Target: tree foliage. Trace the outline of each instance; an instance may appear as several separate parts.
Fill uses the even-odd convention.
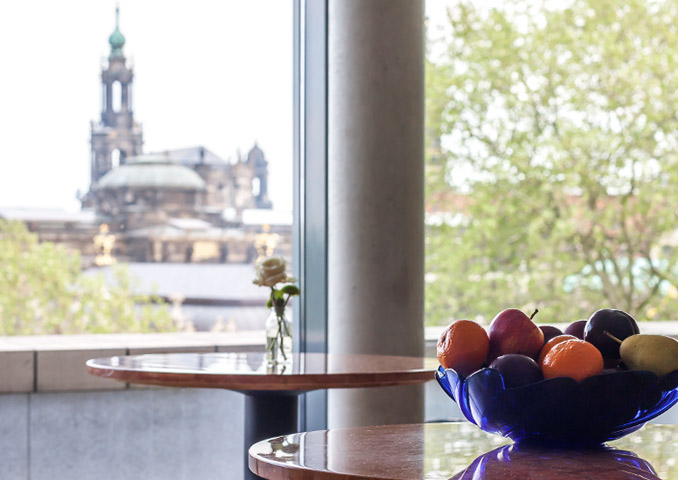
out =
[[[167,310],[158,299],[150,295],[135,294],[135,284],[127,269],[123,266],[116,266],[113,285],[108,284],[102,275],[85,275],[81,272],[79,255],[67,251],[63,246],[47,242],[39,243],[36,235],[28,232],[23,223],[0,220],[0,335],[62,334],[168,331],[175,329]]]
[[[445,323],[454,318],[481,316],[488,320],[504,307],[539,308],[542,322],[566,322],[588,317],[596,308],[620,308],[640,318],[673,319],[677,284],[678,115],[678,3],[660,0],[575,0],[554,8],[532,2],[503,2],[500,8],[487,8],[471,0],[459,0],[448,9],[448,34],[430,49],[427,64],[427,196],[429,215],[427,234],[427,313],[429,323]]]

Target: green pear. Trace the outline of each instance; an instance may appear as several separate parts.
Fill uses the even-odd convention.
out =
[[[653,372],[660,377],[678,369],[678,341],[670,337],[661,335],[641,334],[634,334],[624,339],[620,346],[620,355],[623,362],[629,369],[636,370],[645,370]]]

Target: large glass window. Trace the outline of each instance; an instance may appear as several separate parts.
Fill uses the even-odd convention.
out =
[[[455,318],[471,318],[487,324],[502,309],[515,306],[529,313],[538,308],[537,323],[564,324],[587,318],[599,308],[621,308],[641,321],[674,320],[678,281],[676,236],[678,97],[676,4],[659,0],[617,3],[576,0],[564,2],[428,2],[427,101],[427,325],[445,325]],[[646,323],[640,330],[668,330],[659,324]]]
[[[263,329],[269,290],[252,284],[256,259],[273,253],[292,261],[293,105],[293,3],[268,0],[249,2],[120,2],[76,2],[66,6],[47,1],[3,5],[0,10],[0,42],[7,46],[0,85],[0,158],[0,233],[0,335],[213,330],[220,331]]]

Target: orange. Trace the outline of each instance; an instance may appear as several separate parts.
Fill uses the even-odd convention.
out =
[[[602,354],[593,344],[579,339],[571,339],[559,343],[551,348],[542,361],[542,370],[544,378],[565,377],[569,377],[579,381],[591,376],[602,373],[604,365]]]
[[[559,335],[552,338],[546,342],[543,346],[540,351],[537,359],[537,363],[541,366],[543,359],[548,352],[554,346],[564,341],[572,339],[578,339],[574,335],[564,334],[563,335]]]
[[[485,330],[481,325],[469,320],[457,320],[448,326],[440,336],[437,346],[437,354],[440,364],[445,368],[452,368],[462,375],[467,376],[480,368],[486,360],[489,348],[489,339]]]

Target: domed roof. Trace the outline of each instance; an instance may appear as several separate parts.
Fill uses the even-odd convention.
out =
[[[267,164],[264,153],[261,149],[256,142],[252,149],[248,152],[247,159],[247,163],[251,165],[260,166],[266,166]]]
[[[147,155],[146,156],[132,157],[128,158],[126,163],[106,173],[98,182],[96,188],[101,189],[134,188],[159,188],[189,190],[204,190],[206,185],[204,180],[191,168],[171,162],[165,155]]]
[[[114,32],[110,35],[109,39],[109,43],[111,46],[111,52],[108,59],[110,59],[123,56],[122,49],[125,43],[125,38],[119,29],[119,8],[116,8],[116,26]]]

